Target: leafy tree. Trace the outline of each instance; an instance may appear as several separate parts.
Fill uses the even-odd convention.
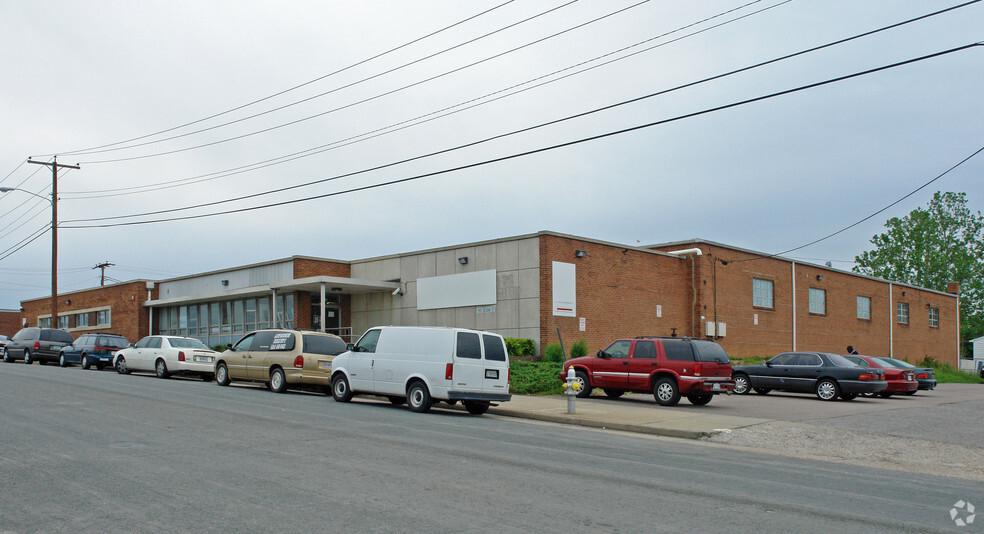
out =
[[[936,192],[926,209],[918,208],[903,218],[891,218],[886,224],[887,232],[874,236],[871,241],[875,248],[856,257],[856,272],[945,292],[948,281],[960,282],[961,338],[966,351],[966,342],[984,334],[984,215],[979,211],[973,214],[967,206],[966,193]]]

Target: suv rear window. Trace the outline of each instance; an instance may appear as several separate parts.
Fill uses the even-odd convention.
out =
[[[637,341],[636,344],[633,356],[634,358],[649,359],[657,359],[657,353],[654,341],[652,341]]]
[[[346,345],[341,339],[329,336],[311,335],[302,335],[303,341],[303,352],[308,354],[337,355],[346,351]]]
[[[662,342],[665,353],[668,360],[679,361],[694,361],[695,357],[690,342],[684,340],[668,339],[664,339]]]
[[[696,353],[698,361],[705,362],[730,363],[730,359],[722,347],[715,342],[703,340],[694,340],[693,345]]]

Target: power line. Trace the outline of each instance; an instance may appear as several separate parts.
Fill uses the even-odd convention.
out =
[[[383,187],[482,166],[576,145],[690,118],[745,105],[802,91],[930,59],[984,45],[984,43],[974,43],[927,55],[794,88],[674,117],[549,146],[501,157],[442,170],[336,192],[317,195],[262,205],[216,212],[163,219],[96,225],[86,225],[66,226],[66,228],[98,228],[139,225],[180,220],[188,220],[256,210],[287,205]],[[170,210],[165,210],[132,215],[105,218],[68,221],[66,223],[93,220],[110,220],[185,210],[191,208],[177,208]]]
[[[485,58],[403,86],[366,98],[328,110],[274,126],[231,137],[197,145],[166,151],[129,157],[106,160],[83,161],[84,164],[103,164],[137,160],[168,155],[209,147],[265,133],[304,122],[388,96],[444,77],[523,49],[586,26],[636,7],[651,0],[643,0],[637,3],[561,31]]]
[[[149,192],[195,184],[253,171],[311,156],[372,139],[471,109],[580,74],[726,25],[780,6],[793,0],[787,0],[690,33],[605,62],[601,63],[491,99],[487,98],[599,60],[673,34],[745,8],[762,0],[751,2],[644,40],[581,62],[475,98],[422,115],[367,132],[300,151],[246,165],[191,177],[140,186],[83,192],[69,192],[63,194],[74,195],[94,194],[76,197],[80,199],[101,198]],[[610,108],[606,107],[560,120],[567,120]],[[505,135],[527,131],[558,122],[554,121]],[[682,86],[643,97],[647,98],[686,87]],[[686,86],[713,80],[717,78],[708,78]],[[740,72],[740,70],[721,75],[726,76]],[[101,196],[93,193],[116,193]],[[761,63],[750,68],[762,66],[769,63]],[[634,100],[614,105],[623,105]]]
[[[61,153],[66,155],[73,154],[80,154],[95,150],[143,139],[166,133],[225,115],[293,91],[364,64],[421,41],[496,10],[515,1],[509,0],[503,3],[430,33],[393,48],[316,78],[270,95],[203,118],[156,132],[133,138],[104,145]],[[47,154],[52,157],[55,154]]]

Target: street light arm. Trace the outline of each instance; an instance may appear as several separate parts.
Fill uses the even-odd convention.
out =
[[[0,187],[0,193],[7,193],[13,191],[20,191],[43,199],[49,202],[53,203],[52,199],[24,189],[9,187]]]

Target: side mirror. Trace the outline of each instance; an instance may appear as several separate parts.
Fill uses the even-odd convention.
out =
[[[346,345],[346,350],[349,351],[354,351],[355,349],[355,345],[351,343],[350,343]]]
[[[232,343],[226,345],[226,350],[233,351],[234,351],[234,347]]]
[[[773,365],[771,361],[771,360],[767,361],[765,363],[766,366],[771,368]]]
[[[598,350],[596,354],[597,357],[602,359],[611,357],[603,350]]]

